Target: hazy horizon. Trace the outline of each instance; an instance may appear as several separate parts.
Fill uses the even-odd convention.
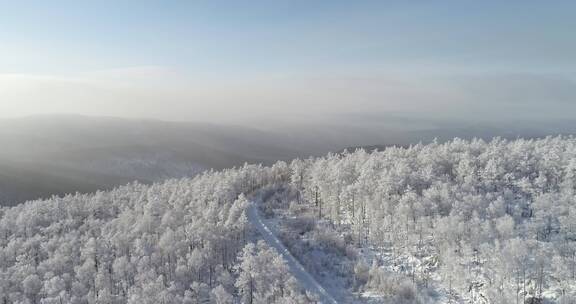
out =
[[[571,30],[576,24],[571,12],[576,8],[573,2],[560,1],[553,4],[519,1],[448,2],[438,3],[399,3],[368,1],[353,4],[345,1],[315,2],[302,1],[204,2],[101,2],[88,4],[55,1],[49,3],[37,2],[34,6],[18,3],[7,4],[0,17],[0,117],[18,117],[42,114],[73,114],[250,125],[289,122],[337,123],[354,115],[388,116],[392,113],[425,119],[503,121],[514,119],[567,120],[576,110],[576,39]]]
[[[87,3],[68,1],[38,1],[5,3],[0,14],[0,137],[0,197],[12,202],[54,194],[109,188],[133,180],[149,182],[174,177],[191,176],[203,170],[229,168],[247,163],[264,163],[320,155],[353,147],[377,147],[462,138],[531,138],[562,134],[576,134],[576,66],[575,3],[567,1],[544,3],[520,1],[444,2],[336,1],[105,1]]]

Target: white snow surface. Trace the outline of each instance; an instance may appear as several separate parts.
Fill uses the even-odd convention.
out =
[[[256,202],[252,201],[247,210],[247,217],[255,229],[259,232],[261,237],[267,244],[275,249],[283,258],[289,267],[292,274],[298,281],[303,288],[310,292],[318,295],[321,303],[326,304],[336,304],[338,303],[330,293],[316,281],[313,277],[296,259],[263,221],[259,213]]]

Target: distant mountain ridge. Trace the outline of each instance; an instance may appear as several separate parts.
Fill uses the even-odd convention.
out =
[[[221,126],[193,123],[176,123],[148,120],[136,120],[58,115],[15,119],[0,120],[0,140],[3,144],[0,154],[0,204],[14,204],[27,200],[77,192],[91,192],[101,189],[107,189],[136,180],[146,183],[172,178],[191,176],[210,168],[219,169],[241,165],[245,163],[270,163],[278,159],[291,159],[303,153],[277,141],[272,141],[275,137],[258,130],[233,126]]]
[[[552,134],[576,134],[576,121],[483,123],[451,122],[395,116],[363,117],[336,117],[337,122],[299,123],[288,124],[279,122],[260,125],[254,121],[254,127],[187,122],[171,122],[154,120],[70,115],[46,115],[13,119],[0,119],[0,205],[15,204],[28,200],[78,192],[91,192],[108,189],[136,180],[145,183],[194,175],[204,170],[229,168],[247,163],[260,163],[269,165],[277,161],[323,155],[329,152],[343,151],[346,146],[350,152],[362,146],[366,150],[381,150],[389,146],[407,146],[420,142],[427,143],[436,138],[441,142],[455,137],[466,138],[490,138],[496,136],[512,139],[518,137],[540,137]]]

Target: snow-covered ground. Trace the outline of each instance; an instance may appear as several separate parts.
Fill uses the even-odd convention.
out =
[[[373,265],[374,263],[382,270],[390,274],[400,274],[409,277],[413,267],[416,273],[421,273],[426,266],[421,259],[410,256],[405,256],[394,258],[389,250],[384,250],[376,248],[372,246],[365,246],[359,250],[360,257],[366,265]],[[427,295],[426,302],[430,304],[457,304],[466,303],[458,295],[454,294],[454,291],[450,292],[440,284],[440,280],[435,273],[432,273],[428,286],[423,290]],[[361,295],[366,298],[375,297],[379,297],[378,293],[371,291],[366,291]]]
[[[404,255],[395,257],[389,251],[366,244],[362,247],[348,246],[349,257],[326,253],[318,243],[318,236],[313,233],[304,233],[307,229],[303,227],[307,225],[304,219],[314,212],[308,205],[299,205],[296,211],[291,209],[288,202],[292,199],[286,192],[286,188],[276,188],[267,192],[266,199],[257,198],[251,207],[250,212],[254,212],[257,219],[274,238],[285,248],[293,252],[289,255],[295,258],[318,283],[335,299],[340,303],[398,303],[399,299],[392,294],[384,294],[373,286],[357,285],[355,269],[350,269],[343,277],[339,275],[343,269],[349,269],[343,265],[351,263],[358,265],[362,264],[368,267],[375,264],[385,277],[389,277],[390,282],[396,280],[398,285],[402,282],[412,282],[411,276],[412,268],[418,274],[428,267],[426,263],[427,257],[422,260],[416,257]],[[443,286],[435,273],[431,273],[430,278],[427,284],[414,283],[414,287],[418,290],[418,297],[401,303],[451,304],[466,303],[476,303],[472,301],[466,301],[452,291],[452,294]],[[333,226],[324,220],[315,222],[315,231],[329,231],[344,240],[349,233],[347,225]],[[295,223],[301,223],[303,230],[295,227]]]
[[[310,292],[318,295],[321,303],[328,304],[334,304],[338,303],[330,293],[314,279],[312,275],[300,264],[265,223],[260,216],[256,203],[252,202],[248,209],[247,214],[249,220],[253,226],[259,233],[263,240],[270,246],[276,249],[281,256],[283,257],[289,267],[292,274],[299,282],[301,286]]]

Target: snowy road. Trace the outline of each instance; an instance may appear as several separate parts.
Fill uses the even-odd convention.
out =
[[[281,254],[289,267],[292,274],[299,282],[302,287],[309,291],[318,295],[322,304],[334,304],[338,303],[307,271],[294,257],[282,243],[274,234],[271,230],[262,220],[258,211],[257,205],[255,202],[251,202],[250,206],[248,207],[247,214],[249,220],[259,233],[265,242],[270,246],[276,249],[279,254]]]

